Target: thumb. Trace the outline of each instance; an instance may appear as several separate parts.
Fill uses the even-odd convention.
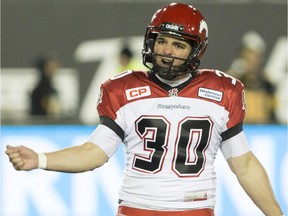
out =
[[[9,149],[16,148],[10,145],[6,145],[6,148]]]
[[[12,146],[10,145],[6,145],[6,149],[8,149],[4,152],[9,153],[16,152],[17,151],[17,147]]]
[[[8,149],[16,150],[20,150],[24,147],[22,145],[18,146],[14,146],[7,144],[9,145],[6,145],[7,150]]]
[[[14,146],[8,145],[6,146],[7,150],[5,152],[6,154],[15,153],[21,153],[22,149],[23,151],[23,146]]]

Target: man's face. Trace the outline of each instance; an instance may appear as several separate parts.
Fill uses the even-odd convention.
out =
[[[187,59],[190,53],[192,48],[190,44],[185,41],[172,37],[171,37],[164,35],[158,34],[158,35],[155,41],[154,48],[154,53],[157,54],[165,55],[165,57],[163,56],[155,56],[156,64],[161,67],[170,67],[172,60],[172,58],[166,56],[176,57],[180,58]],[[184,60],[175,59],[173,63],[172,70],[176,69],[184,63]]]

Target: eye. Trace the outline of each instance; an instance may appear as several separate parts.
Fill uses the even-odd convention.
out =
[[[164,44],[165,42],[166,41],[162,38],[159,38],[156,40],[157,44]]]
[[[185,49],[186,47],[187,46],[181,43],[177,43],[179,42],[175,43],[174,46],[178,49]]]

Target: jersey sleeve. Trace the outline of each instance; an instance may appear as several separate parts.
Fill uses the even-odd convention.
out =
[[[221,145],[220,148],[223,155],[226,160],[232,157],[237,157],[242,155],[250,151],[244,132],[243,131],[241,132],[229,139],[224,141]]]
[[[109,95],[109,86],[106,81],[105,83],[101,85],[100,89],[100,93],[97,106],[97,110],[100,117],[103,116],[105,116],[114,120],[116,117],[116,112],[114,104],[117,102],[115,101],[112,102],[113,98],[112,94],[111,96],[111,90]]]
[[[245,115],[245,103],[244,92],[244,88],[243,84],[239,81],[238,81],[235,87],[234,91],[231,92],[231,100],[229,100],[228,108],[229,110],[230,116],[229,114],[228,128],[238,124],[238,123],[243,122]]]
[[[122,141],[118,135],[117,137],[117,134],[109,128],[101,124],[94,130],[94,131],[90,136],[87,141],[95,144],[101,148],[109,158],[113,155],[118,148]]]
[[[116,121],[117,116],[117,112],[121,106],[121,101],[123,101],[123,96],[122,91],[117,88],[113,88],[113,83],[109,80],[102,84],[100,88],[100,93],[97,106],[97,110],[100,118],[100,123],[108,127],[112,130],[123,140],[124,136],[124,131]]]
[[[226,124],[227,128],[228,129],[221,134],[222,138],[223,141],[227,140],[232,137],[243,131],[243,122],[245,115],[245,106],[244,91],[244,87],[242,83],[238,80],[236,80],[235,86],[234,86],[226,91],[226,101],[225,108],[228,110],[229,114],[229,118]]]

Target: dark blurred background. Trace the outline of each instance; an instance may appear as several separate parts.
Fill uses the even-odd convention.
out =
[[[1,13],[2,28],[1,35],[1,116],[2,124],[22,124],[49,123],[76,123],[93,124],[98,122],[96,108],[99,86],[102,81],[115,74],[119,65],[118,54],[123,46],[128,44],[141,68],[141,53],[143,36],[153,14],[159,7],[171,1],[134,0],[118,1],[108,0],[104,1],[96,0],[2,0]],[[283,0],[197,0],[193,1],[181,1],[192,4],[202,12],[207,21],[209,30],[209,43],[200,68],[212,68],[227,72],[238,53],[243,41],[243,36],[248,32],[253,32],[262,38],[264,45],[263,62],[264,74],[275,87],[276,101],[274,105],[275,120],[262,123],[287,123],[287,117],[287,68],[287,26],[287,2]],[[37,68],[34,63],[42,54],[55,52],[60,63],[58,72],[52,81],[59,101],[59,112],[47,116],[31,115],[31,93],[38,80]]]

